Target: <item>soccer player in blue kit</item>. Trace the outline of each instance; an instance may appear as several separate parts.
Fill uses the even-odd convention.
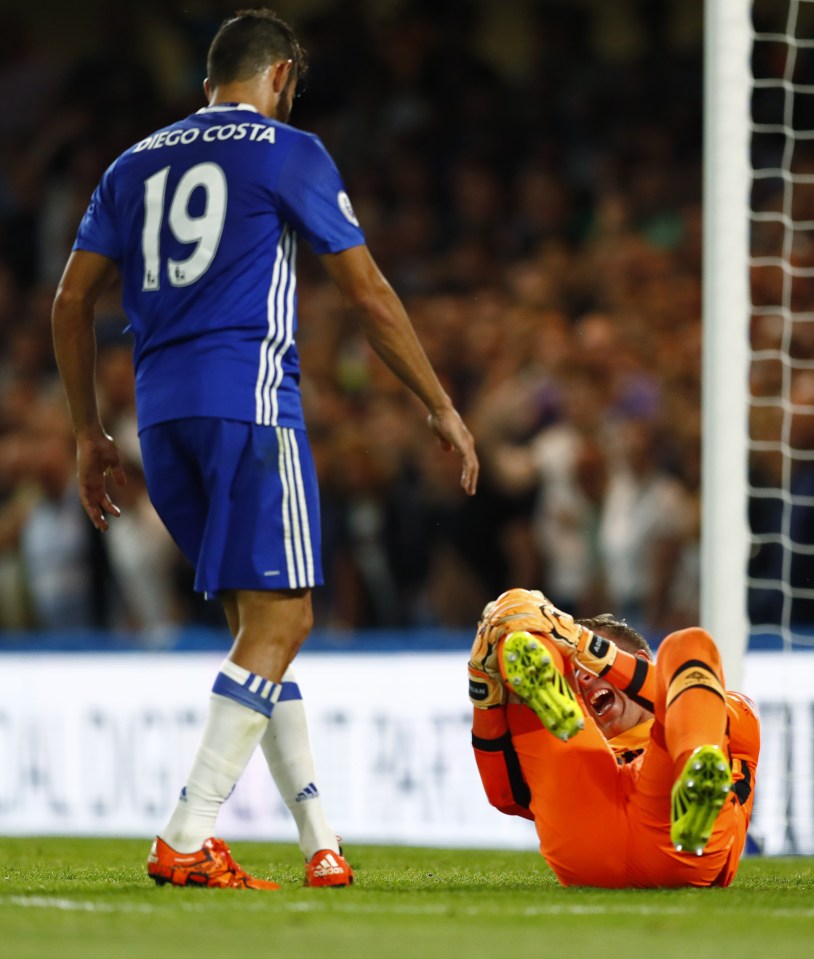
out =
[[[220,598],[235,642],[216,676],[201,742],[176,807],[148,857],[148,873],[157,883],[264,889],[279,887],[245,873],[215,833],[216,817],[259,743],[279,791],[296,820],[308,886],[348,886],[354,877],[322,810],[300,692],[290,664],[313,625],[311,590],[322,582],[317,482],[303,420],[296,344],[296,250],[298,237],[309,242],[358,318],[374,350],[428,408],[428,422],[443,448],[461,455],[463,491],[475,494],[479,466],[472,437],[437,378],[400,301],[372,259],[335,165],[317,137],[287,126],[297,83],[305,69],[304,54],[291,28],[268,10],[247,10],[224,22],[210,45],[205,85],[208,107],[143,139],[115,160],[94,192],[60,283],[53,307],[53,343],[76,434],[80,496],[92,523],[103,532],[118,513],[106,481],[126,482],[116,447],[100,421],[95,392],[95,302],[120,275],[123,305],[134,337],[137,414],[149,496],[172,535],[195,568],[195,589]]]

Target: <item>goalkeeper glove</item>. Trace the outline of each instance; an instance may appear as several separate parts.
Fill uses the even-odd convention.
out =
[[[478,669],[470,662],[468,667],[469,683],[469,697],[473,707],[481,709],[490,709],[504,704],[506,700],[506,694],[500,678]]]
[[[501,705],[507,700],[501,678],[497,658],[497,646],[500,640],[511,633],[520,630],[540,632],[544,625],[540,615],[540,601],[547,601],[541,592],[522,589],[512,589],[502,594],[494,601],[487,604],[481,615],[476,636],[472,647],[469,664],[469,697],[476,708],[490,708]]]
[[[469,698],[475,708],[488,709],[503,705],[506,699],[506,694],[500,676],[496,653],[496,643],[489,643],[488,619],[496,603],[492,602],[485,607],[481,617],[471,651],[468,665],[469,683]]]
[[[513,632],[526,630],[537,634],[547,626],[540,614],[541,603],[550,604],[545,596],[538,591],[515,588],[505,592],[484,608],[478,629],[484,631],[485,643],[491,649],[503,638]]]
[[[561,611],[549,603],[539,606],[541,616],[545,623],[543,634],[549,638],[565,656],[571,659],[576,667],[583,669],[595,676],[602,676],[610,669],[614,662],[618,651],[616,644],[585,627],[576,623],[571,615]]]

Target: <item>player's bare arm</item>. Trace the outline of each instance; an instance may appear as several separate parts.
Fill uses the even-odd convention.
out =
[[[476,492],[479,466],[473,438],[438,379],[399,298],[377,266],[366,246],[357,246],[335,254],[328,254],[321,257],[327,271],[339,288],[348,303],[356,312],[371,346],[398,378],[422,400],[429,412],[428,421],[444,449],[456,449],[462,459],[461,485],[469,496]]]
[[[125,484],[126,478],[113,440],[105,431],[100,421],[95,387],[96,343],[94,327],[95,305],[100,295],[117,277],[116,263],[106,257],[87,251],[74,251],[70,257],[59,285],[53,307],[52,326],[56,360],[66,393],[77,444],[77,462],[80,498],[84,509],[95,527],[101,531],[108,529],[107,515],[119,516],[120,511],[108,494],[106,480],[110,475],[119,486]]]

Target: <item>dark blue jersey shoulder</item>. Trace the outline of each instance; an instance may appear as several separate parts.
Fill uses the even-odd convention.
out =
[[[123,277],[123,301],[134,335],[141,425],[167,416],[157,408],[182,398],[175,406],[199,411],[194,415],[227,415],[260,422],[301,425],[298,389],[299,366],[294,338],[296,327],[296,239],[305,239],[318,254],[335,253],[365,242],[335,163],[316,136],[264,117],[250,108],[234,105],[205,109],[146,137],[119,157],[104,174],[81,223],[74,248],[99,253],[117,261]],[[199,378],[199,385],[159,386],[157,380],[181,373],[186,380]],[[212,378],[224,389],[211,389]]]

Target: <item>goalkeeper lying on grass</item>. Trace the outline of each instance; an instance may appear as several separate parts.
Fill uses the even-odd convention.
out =
[[[655,664],[647,642],[633,628],[606,615],[576,622],[537,591],[511,589],[484,609],[469,663],[470,695],[474,706],[473,745],[480,775],[490,803],[505,813],[534,819],[543,855],[563,885],[617,887],[727,886],[735,877],[753,805],[753,787],[759,748],[759,723],[754,705],[741,694],[725,691],[719,653],[711,637],[698,627],[674,632],[661,643]]]

